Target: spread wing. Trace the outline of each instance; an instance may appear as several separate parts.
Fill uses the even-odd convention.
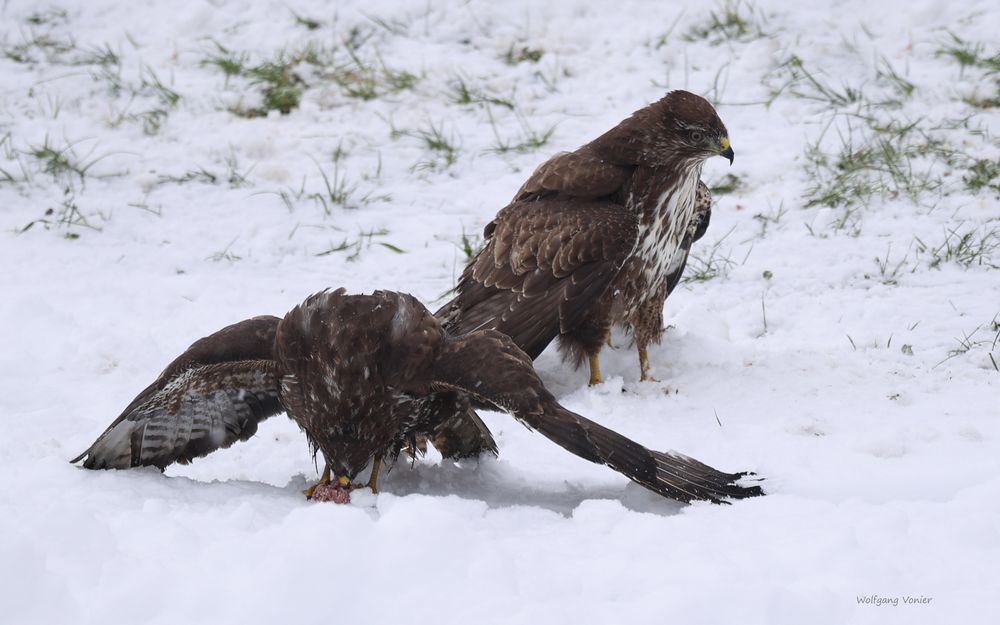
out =
[[[156,466],[162,469],[175,462],[185,463],[218,449],[228,447],[238,440],[246,440],[256,432],[259,421],[283,411],[272,353],[274,332],[278,321],[277,317],[259,317],[232,325],[198,341],[170,364],[153,384],[142,391],[88,449],[71,462],[83,461],[86,468],[127,468],[139,466]]]
[[[565,152],[557,154],[539,166],[517,192],[513,201],[518,201],[541,197],[558,193],[563,195],[584,199],[593,199],[611,196],[618,193],[622,187],[626,183],[634,168],[630,166],[615,164],[601,158],[587,145],[573,152]]]
[[[567,332],[580,322],[609,285],[634,247],[637,235],[636,218],[621,205],[606,201],[578,201],[556,197],[538,201],[516,202],[503,209],[485,229],[487,244],[465,270],[458,286],[458,295],[437,313],[450,334],[462,334],[481,329],[496,329],[508,335],[534,359],[561,332]]]
[[[532,367],[531,360],[505,335],[491,330],[447,339],[435,362],[433,376],[435,386],[465,392],[477,403],[491,406],[508,413],[577,456],[610,467],[658,494],[681,501],[704,500],[722,504],[727,498],[745,498],[764,494],[759,485],[743,486],[736,482],[751,473],[724,473],[677,452],[654,452],[621,435],[562,407],[545,388]]]

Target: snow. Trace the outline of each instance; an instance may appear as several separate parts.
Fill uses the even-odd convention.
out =
[[[995,96],[997,74],[938,52],[960,40],[996,55],[996,6],[985,0],[795,5],[773,1],[737,5],[766,35],[719,41],[684,36],[726,7],[698,2],[337,2],[91,2],[47,4],[10,0],[0,6],[0,316],[4,354],[0,365],[0,623],[222,623],[430,621],[441,623],[886,623],[997,622],[1000,585],[1000,377],[999,315],[998,192],[963,185],[967,161],[915,157],[914,178],[941,177],[942,188],[878,197],[853,209],[810,205],[809,145],[831,150],[865,127],[856,112],[911,122],[966,156],[997,162],[998,110],[964,101]],[[268,420],[252,440],[162,475],[154,470],[90,472],[68,464],[190,342],[240,318],[282,313],[323,287],[405,290],[435,309],[462,270],[462,233],[474,237],[544,158],[592,139],[669,88],[685,88],[715,100],[737,155],[732,169],[722,158],[707,161],[703,175],[712,185],[733,172],[743,183],[733,194],[718,195],[711,226],[692,254],[725,270],[712,279],[683,284],[666,304],[670,331],[650,353],[658,383],[638,383],[638,358],[621,335],[601,357],[607,382],[593,389],[551,349],[536,362],[541,376],[566,406],[656,449],[676,449],[725,470],[754,470],[766,478],[767,497],[720,506],[663,501],[608,469],[579,460],[501,414],[484,414],[501,447],[501,458],[454,465],[433,456],[392,469],[377,496],[357,490],[348,506],[307,502],[299,492],[318,476],[301,433],[284,416]],[[241,118],[226,109],[261,107],[261,86],[202,62],[224,48],[255,65],[312,44],[350,66],[344,43],[353,36],[361,62],[418,76],[413,88],[357,99],[306,61],[295,67],[307,87],[291,114]],[[793,56],[830,89],[857,87],[874,103],[896,94],[887,67],[914,86],[896,106],[830,105],[784,61]],[[974,263],[932,257],[951,230],[987,243]],[[85,175],[51,172],[31,153],[47,145],[86,170]],[[517,105],[454,103],[458,77],[487,96]],[[73,204],[95,228],[45,225]],[[103,67],[81,57],[107,46],[121,61]],[[550,131],[538,149],[496,151]],[[456,151],[430,149],[420,132],[442,135]],[[347,193],[346,207],[331,200],[322,174]],[[504,62],[524,49],[543,51],[538,61]],[[314,31],[297,22],[292,13],[321,22]],[[173,106],[156,81],[181,96]]]

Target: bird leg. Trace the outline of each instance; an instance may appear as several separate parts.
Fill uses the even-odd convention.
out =
[[[373,462],[373,466],[369,480],[366,486],[371,489],[372,493],[378,494],[377,480],[381,464],[381,458],[375,458]]]
[[[306,495],[307,499],[311,499],[317,487],[329,484],[331,480],[331,466],[327,463],[321,476],[319,481],[306,489],[302,493]]]
[[[351,478],[345,475],[339,476],[331,480],[330,465],[326,466],[320,482],[306,490],[307,497],[316,501],[331,501],[335,503],[348,503],[350,499],[350,494],[353,489],[368,487],[374,493],[378,493],[377,482],[378,474],[381,464],[381,458],[376,458],[373,463],[372,472],[367,484],[352,483]]]
[[[657,382],[658,380],[650,374],[651,368],[648,357],[646,346],[641,344],[638,348],[641,375],[640,376],[640,381],[650,381]]]
[[[603,377],[600,369],[599,356],[596,352],[588,356],[589,360],[590,376],[589,385],[591,386],[603,383]]]

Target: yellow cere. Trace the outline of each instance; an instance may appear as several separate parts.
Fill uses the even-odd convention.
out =
[[[351,479],[346,476],[341,476],[337,478],[338,483],[342,486],[346,486],[350,484],[350,480]]]
[[[724,150],[729,148],[730,146],[730,142],[728,138],[729,137],[722,137],[720,141],[721,148]]]

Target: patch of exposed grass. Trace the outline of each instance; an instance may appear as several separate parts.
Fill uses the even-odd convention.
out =
[[[165,174],[158,176],[157,184],[177,184],[181,185],[194,182],[213,185],[227,183],[230,188],[239,188],[251,185],[248,178],[253,166],[246,169],[241,168],[234,152],[231,150],[225,161],[225,172],[214,172],[200,166],[189,170],[180,175]]]
[[[239,237],[238,236],[233,239],[221,250],[211,255],[205,259],[215,262],[220,262],[224,260],[230,263],[242,260],[242,257],[231,250],[234,244],[235,244]]]
[[[840,108],[851,105],[862,103],[865,97],[861,88],[844,83],[837,85],[828,84],[815,72],[807,68],[804,61],[797,55],[793,54],[778,64],[773,74],[783,79],[782,85],[776,87],[772,86],[772,99],[783,93],[787,93],[792,96],[825,104],[834,108]]]
[[[411,72],[390,68],[377,51],[371,60],[365,59],[355,50],[350,47],[345,47],[349,58],[347,62],[338,64],[324,72],[324,77],[330,79],[340,87],[347,96],[363,100],[373,100],[383,95],[411,89],[418,83],[419,77]]]
[[[939,56],[949,57],[959,64],[961,72],[970,67],[983,69],[988,73],[1000,73],[1000,51],[987,52],[985,44],[978,42],[970,42],[962,39],[953,33],[949,33],[950,40],[941,45],[935,53]]]
[[[100,232],[101,228],[93,223],[80,209],[76,202],[76,198],[72,191],[67,188],[64,193],[64,197],[60,203],[45,210],[43,217],[32,221],[17,230],[18,234],[26,232],[38,224],[46,229],[64,229],[64,238],[71,240],[80,239],[80,230],[85,229]],[[108,216],[98,213],[94,216],[107,222]]]
[[[883,57],[879,65],[876,69],[876,80],[889,86],[898,98],[897,100],[888,100],[886,104],[896,104],[906,100],[913,96],[916,90],[916,85],[904,77],[895,69],[887,59]]]
[[[220,48],[218,52],[210,55],[201,60],[201,65],[215,67],[221,71],[227,80],[231,77],[243,75],[247,70],[247,66],[249,59],[247,53],[242,53],[232,52],[215,44]]]
[[[338,206],[345,209],[355,209],[365,205],[380,201],[390,201],[392,197],[387,194],[381,194],[359,191],[359,184],[350,180],[346,172],[342,171],[342,163],[347,154],[343,148],[338,146],[332,157],[332,170],[329,174],[317,160],[311,157],[319,172],[323,185],[322,191],[305,194],[305,188],[304,184],[297,194],[288,190],[278,195],[290,210],[294,207],[294,201],[303,196],[319,205],[327,216],[332,214],[334,208]]]
[[[259,89],[261,105],[254,107],[239,105],[230,107],[229,111],[241,117],[251,118],[265,116],[272,110],[287,114],[298,107],[306,84],[296,70],[296,66],[304,62],[318,62],[318,52],[314,47],[308,46],[292,53],[280,51],[271,59],[255,64],[250,63],[248,54],[229,50],[220,44],[215,43],[217,50],[202,59],[200,64],[217,68],[226,77],[227,86],[230,79],[237,76],[247,78],[250,85]]]
[[[974,107],[983,109],[1000,107],[1000,50],[995,49],[991,52],[987,51],[985,44],[978,42],[971,42],[962,39],[953,33],[949,33],[949,39],[940,45],[936,52],[937,56],[951,59],[959,65],[959,76],[963,77],[967,70],[979,70],[982,74],[982,84],[978,85],[975,93],[967,95],[963,99],[966,103]],[[986,89],[987,93],[983,94],[982,89]],[[992,87],[992,93],[989,93],[989,87]]]
[[[985,225],[966,227],[962,224],[946,230],[944,238],[939,242],[926,242],[915,236],[915,243],[918,254],[928,256],[927,267],[936,268],[942,264],[950,262],[966,267],[976,266],[1000,269],[1000,225],[992,222]]]
[[[118,51],[114,50],[108,43],[101,46],[92,46],[82,50],[77,56],[72,59],[71,64],[81,66],[119,66],[121,63],[121,57]]]
[[[457,246],[462,252],[464,256],[466,264],[476,257],[485,246],[485,241],[481,235],[466,233],[463,226],[460,242]]]
[[[739,264],[731,258],[731,249],[723,252],[722,248],[723,244],[730,235],[735,230],[735,226],[718,240],[709,246],[704,245],[700,242],[693,247],[688,257],[686,268],[680,282],[684,283],[693,282],[704,282],[728,276],[732,269]]]
[[[719,45],[729,42],[744,42],[769,36],[766,30],[766,18],[752,3],[739,0],[725,0],[715,9],[710,11],[707,17],[692,26],[686,34],[681,37],[685,41],[695,41],[706,40],[712,45]]]
[[[720,179],[708,184],[709,189],[713,196],[731,194],[743,187],[744,183],[740,177],[731,173],[727,173]]]
[[[444,122],[438,124],[428,119],[427,126],[408,130],[392,129],[390,133],[391,138],[396,139],[406,136],[419,140],[429,154],[429,158],[417,162],[414,166],[414,170],[427,170],[438,171],[446,169],[457,162],[459,151],[458,142],[453,132],[446,131]]]
[[[93,156],[93,151],[83,156],[77,154],[74,143],[67,143],[63,146],[52,143],[47,135],[41,144],[31,145],[22,153],[35,160],[39,166],[41,172],[51,175],[57,183],[72,187],[75,180],[83,183],[90,169],[107,155]]]
[[[99,63],[90,71],[90,75],[95,82],[103,83],[107,86],[109,94],[116,98],[125,94],[128,98],[124,106],[108,119],[109,126],[116,127],[126,122],[137,122],[142,125],[144,133],[148,135],[157,134],[166,122],[172,110],[177,107],[182,97],[178,92],[164,83],[150,66],[141,65],[138,83],[124,79],[122,73],[122,65],[120,57],[110,50],[103,54]],[[143,105],[150,107],[137,111],[133,110]]]
[[[777,226],[788,211],[783,201],[776,207],[770,207],[768,211],[754,214],[753,217],[760,225],[760,231],[758,237],[762,238],[766,237],[771,226]]]
[[[22,159],[23,153],[14,147],[13,140],[11,133],[7,132],[0,136],[0,155],[3,161],[3,166],[0,166],[0,184],[15,184],[30,181],[30,169],[26,167]],[[15,163],[20,170],[20,176],[13,173]]]
[[[158,184],[185,184],[195,182],[214,185],[218,183],[220,179],[218,175],[202,167],[198,167],[187,171],[183,174],[179,175],[166,174],[158,176],[157,180]]]
[[[969,190],[976,192],[986,189],[991,190],[996,192],[1000,192],[1000,161],[984,159],[979,159],[974,161],[968,169],[968,173],[963,177],[963,181]]]
[[[345,259],[350,262],[354,262],[360,259],[362,251],[369,248],[373,245],[377,245],[398,254],[405,254],[405,250],[387,241],[377,240],[388,235],[389,231],[385,229],[373,229],[366,231],[360,231],[357,238],[353,240],[346,238],[335,244],[331,242],[327,249],[314,255],[319,256],[325,256],[341,252],[349,252]]]
[[[2,50],[3,56],[16,63],[33,65],[42,62],[57,64],[61,62],[64,55],[76,49],[75,41],[70,37],[61,37],[51,32],[41,32],[35,29],[31,29],[27,32],[22,32],[20,42],[10,46],[4,46]]]
[[[508,65],[514,66],[525,62],[538,63],[544,54],[544,50],[540,48],[535,48],[517,43],[511,43],[503,55],[502,60]]]
[[[827,127],[828,131],[832,128],[836,134],[836,141],[825,141],[822,135],[807,148],[805,164],[806,175],[811,182],[804,195],[805,206],[849,207],[870,205],[872,201],[905,197],[917,202],[924,193],[940,189],[944,182],[933,166],[940,161],[949,162],[957,157],[955,151],[922,128],[919,121],[892,119],[886,123],[867,115],[834,115]]]
[[[884,258],[877,256],[874,258],[879,274],[879,279],[882,284],[895,286],[898,285],[898,281],[905,268],[910,266],[908,253],[897,259],[892,259],[892,247],[890,242],[887,246],[886,254]],[[916,266],[912,266],[911,273],[915,270]],[[871,277],[866,274],[865,278]]]
[[[273,58],[252,65],[247,54],[234,52],[216,43],[217,50],[202,60],[202,65],[217,67],[226,77],[227,85],[232,77],[247,77],[250,85],[259,88],[262,104],[256,107],[238,106],[230,107],[230,111],[239,116],[251,118],[265,116],[272,110],[286,115],[298,107],[305,90],[311,86],[304,76],[311,76],[310,81],[314,84],[327,80],[338,86],[347,97],[371,101],[381,96],[414,88],[420,77],[410,72],[389,67],[376,50],[370,59],[362,55],[359,49],[368,39],[362,30],[352,29],[340,48],[327,48],[311,43],[290,52],[280,51]],[[346,53],[346,59],[338,61],[338,52]],[[302,70],[302,65],[310,68],[308,72]]]
[[[791,54],[782,59],[764,79],[764,83],[769,87],[770,94],[765,103],[769,105],[780,96],[784,95],[814,102],[835,110],[847,109],[858,112],[875,111],[891,108],[899,108],[916,94],[917,86],[909,80],[884,57],[876,61],[872,69],[870,81],[853,84],[842,80],[837,84],[828,80],[821,69],[809,68],[800,56]]]
[[[499,131],[491,110],[487,106],[487,112],[495,140],[494,144],[486,151],[500,154],[513,152],[520,153],[527,153],[536,151],[548,143],[555,131],[555,125],[540,131],[533,128],[523,114],[514,109],[515,115],[520,131],[515,137],[502,137]]]
[[[26,19],[26,23],[35,26],[40,26],[66,22],[68,17],[68,12],[64,9],[52,7],[41,11],[36,11],[30,14]]]
[[[509,110],[514,110],[515,106],[512,98],[505,98],[488,93],[483,89],[471,85],[468,80],[461,76],[456,76],[449,84],[452,90],[450,98],[453,103],[460,105],[495,105],[500,106]]]
[[[303,81],[292,68],[298,61],[290,58],[286,59],[280,55],[272,61],[265,62],[247,69],[247,75],[251,78],[253,83],[261,86],[263,101],[262,109],[254,112],[265,115],[268,111],[276,110],[283,114],[288,114],[299,105],[303,90]]]
[[[975,94],[964,97],[963,100],[968,104],[974,107],[983,109],[1000,107],[1000,81],[996,81],[995,86],[995,95],[989,96],[982,96]]]
[[[140,89],[155,96],[163,106],[170,108],[175,108],[182,97],[175,91],[164,84],[150,66],[145,66],[141,72]]]
[[[962,337],[955,339],[959,346],[949,350],[947,357],[935,365],[936,367],[953,358],[965,355],[974,351],[985,351],[990,362],[995,371],[1000,372],[998,347],[1000,347],[1000,313],[996,313],[991,321],[977,325],[971,332],[962,332]]]
[[[313,31],[319,29],[322,25],[321,21],[301,15],[290,9],[292,15],[296,24],[304,27],[308,30]]]

